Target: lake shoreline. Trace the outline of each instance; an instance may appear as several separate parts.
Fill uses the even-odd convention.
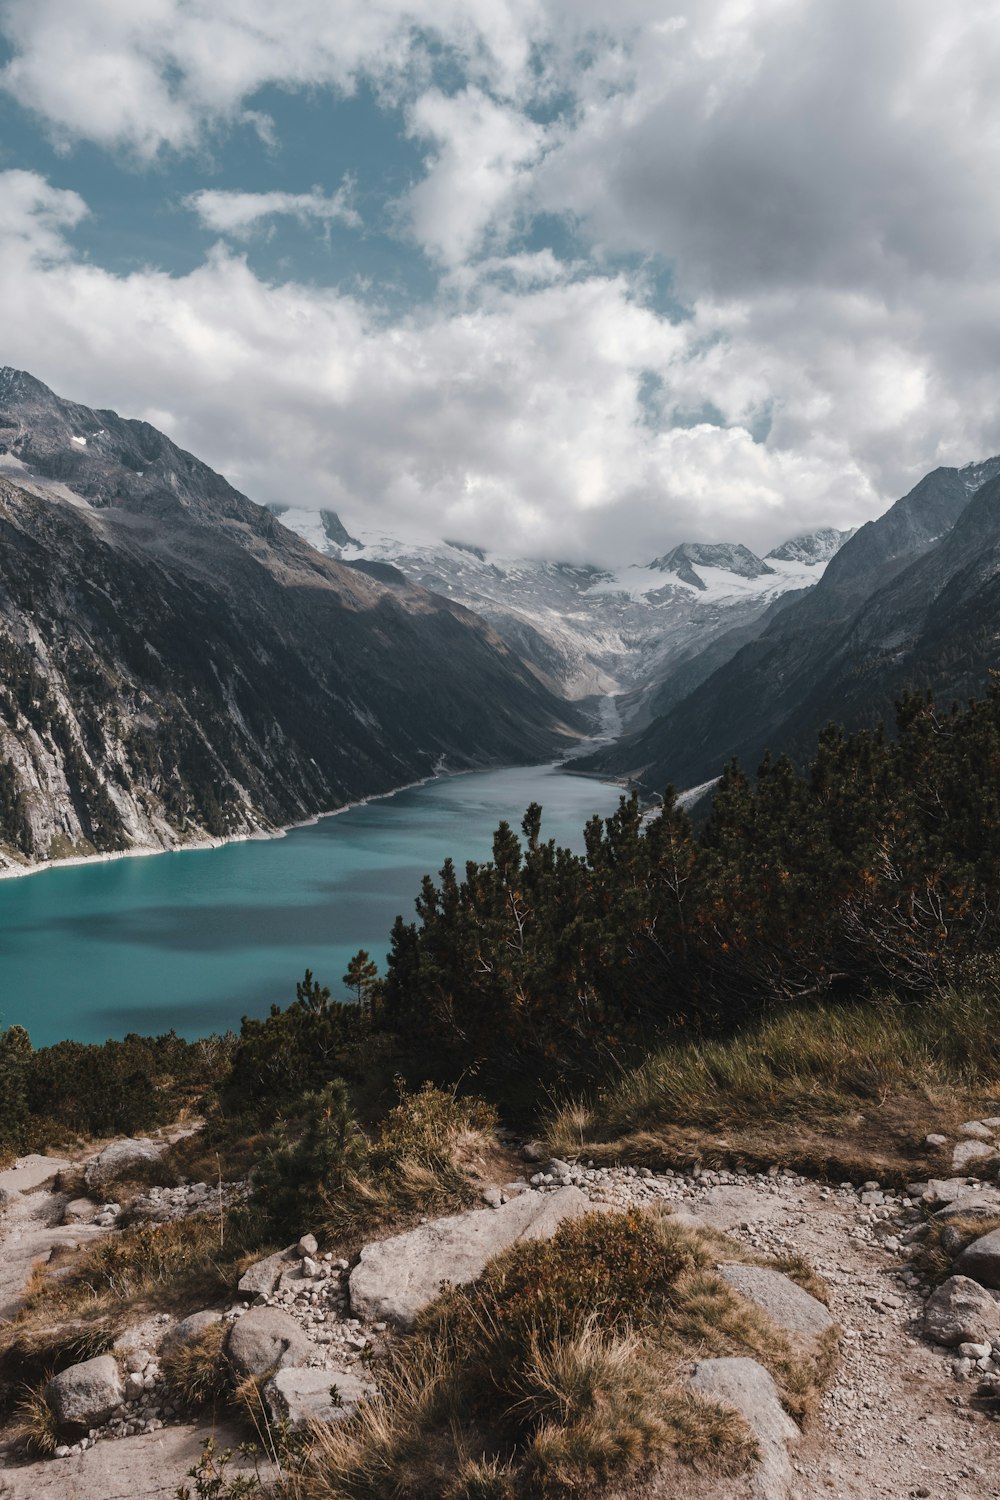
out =
[[[269,830],[242,833],[220,838],[206,837],[167,847],[158,845],[138,846],[126,850],[101,852],[0,869],[0,880],[17,879],[63,869],[107,863],[127,859],[216,850],[232,845],[281,839],[297,829],[315,826],[321,821],[397,795],[402,792],[427,785],[437,780],[474,773],[480,770],[514,769],[510,767],[468,768],[454,772],[441,772],[357,800]]]
[[[222,838],[205,837],[173,846],[150,845],[121,850],[74,856],[21,866],[14,865],[0,869],[0,881],[25,878],[63,869],[115,862],[120,860],[216,850],[233,845],[282,839],[295,830],[315,826],[320,822],[438,781],[494,771],[526,769],[535,763],[530,763],[466,768],[454,771],[439,771],[429,776],[336,807],[273,829],[236,834]],[[599,773],[574,770],[571,757],[567,760],[541,763],[561,770],[569,775],[627,789],[620,779]]]

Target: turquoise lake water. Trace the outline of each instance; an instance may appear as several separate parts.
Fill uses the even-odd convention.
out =
[[[544,807],[543,836],[580,850],[584,823],[595,813],[608,814],[618,806],[619,789],[547,765],[448,777],[362,805],[276,840],[254,840],[213,849],[91,863],[0,882],[0,1027],[19,1022],[39,1047],[64,1038],[86,1041],[173,1029],[190,1038],[238,1027],[242,1015],[265,1015],[272,1003],[288,1004],[306,967],[337,994],[347,961],[362,946],[381,962],[396,913],[410,920],[422,875],[436,872],[450,854],[461,872],[465,860],[489,858],[493,829],[504,818],[516,828],[532,800]]]

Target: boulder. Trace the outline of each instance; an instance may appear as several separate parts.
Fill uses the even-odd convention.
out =
[[[975,1189],[964,1176],[942,1179],[929,1179],[922,1201],[930,1205],[942,1205],[954,1202]]]
[[[965,1275],[953,1275],[940,1285],[927,1301],[924,1312],[924,1326],[927,1336],[936,1343],[951,1347],[967,1342],[975,1342],[985,1338],[1000,1339],[1000,1303],[983,1287]]]
[[[93,1221],[98,1212],[98,1205],[88,1198],[75,1198],[67,1203],[63,1210],[62,1223],[66,1225],[77,1223],[89,1223]]]
[[[994,1132],[984,1121],[967,1121],[959,1127],[959,1134],[965,1137],[989,1142],[993,1140]]]
[[[276,1422],[286,1422],[293,1427],[312,1421],[330,1423],[352,1416],[361,1400],[373,1394],[376,1388],[353,1373],[309,1368],[286,1368],[278,1370],[264,1388],[263,1397],[271,1418]],[[331,1392],[336,1391],[336,1401]]]
[[[197,1341],[207,1329],[221,1321],[221,1314],[216,1311],[206,1310],[193,1313],[181,1320],[165,1333],[159,1348],[164,1355]]]
[[[757,1441],[760,1451],[760,1463],[752,1478],[751,1492],[757,1500],[782,1500],[789,1494],[794,1477],[789,1450],[799,1441],[799,1430],[782,1406],[778,1390],[770,1374],[754,1360],[740,1357],[701,1360],[696,1363],[688,1378],[688,1385],[695,1394],[735,1410],[746,1422]]]
[[[958,1257],[953,1267],[957,1274],[968,1277],[986,1287],[1000,1288],[1000,1228],[993,1230],[970,1244]]]
[[[564,1219],[590,1212],[593,1206],[578,1187],[566,1187],[547,1194],[525,1193],[496,1209],[485,1208],[435,1220],[406,1233],[365,1246],[348,1282],[353,1315],[371,1321],[388,1321],[403,1329],[412,1327],[418,1313],[439,1294],[443,1282],[461,1286],[477,1278],[490,1258],[518,1241],[550,1237]]]
[[[954,1148],[952,1154],[952,1167],[955,1172],[961,1172],[974,1162],[982,1164],[997,1155],[997,1148],[995,1144],[976,1140],[966,1140],[959,1142]]]
[[[45,1387],[44,1396],[59,1428],[69,1432],[82,1431],[101,1425],[124,1400],[124,1384],[116,1361],[111,1355],[103,1355],[70,1367],[55,1376]]]
[[[249,1297],[270,1295],[275,1289],[281,1277],[298,1258],[296,1250],[284,1250],[253,1263],[242,1276],[238,1284],[239,1292]]]
[[[952,1202],[934,1211],[934,1217],[937,1222],[947,1223],[959,1217],[984,1217],[1000,1215],[1000,1192],[985,1186],[980,1192],[971,1190]]]
[[[162,1148],[151,1141],[129,1138],[112,1142],[95,1158],[87,1164],[84,1175],[87,1186],[102,1191],[115,1182],[133,1175],[140,1175],[152,1165],[159,1162]]]
[[[312,1352],[312,1346],[297,1323],[286,1313],[277,1308],[259,1307],[250,1310],[234,1323],[227,1344],[228,1359],[239,1376],[261,1376],[273,1370],[303,1364]]]
[[[810,1338],[818,1337],[834,1326],[834,1320],[826,1306],[787,1276],[773,1269],[737,1263],[719,1265],[719,1274],[738,1292],[761,1308],[774,1323],[790,1334]]]

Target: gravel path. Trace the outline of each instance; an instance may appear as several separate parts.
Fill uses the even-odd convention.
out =
[[[1000,1424],[971,1405],[974,1384],[955,1382],[951,1356],[927,1344],[921,1336],[923,1297],[903,1282],[910,1263],[880,1239],[873,1210],[862,1204],[854,1190],[829,1190],[801,1180],[771,1181],[727,1179],[703,1188],[686,1182],[677,1194],[687,1209],[753,1247],[778,1254],[801,1254],[823,1277],[829,1286],[831,1309],[844,1331],[841,1366],[795,1460],[797,1481],[792,1500],[879,1500],[883,1497],[930,1497],[934,1500],[1000,1500]]]
[[[797,1177],[704,1173],[697,1178],[624,1169],[589,1170],[565,1168],[594,1200],[622,1206],[632,1202],[668,1201],[763,1253],[802,1255],[828,1282],[832,1310],[844,1332],[842,1363],[795,1458],[796,1482],[791,1500],[1000,1500],[1000,1423],[973,1405],[974,1384],[955,1381],[951,1356],[927,1344],[921,1336],[923,1301],[905,1249],[894,1235],[897,1219],[905,1216],[906,1206],[846,1188],[829,1188]],[[158,1464],[158,1482],[177,1484],[192,1451],[193,1430],[179,1428],[148,1445],[131,1439],[100,1445],[78,1460],[17,1468],[0,1477],[0,1495],[102,1497],[164,1493],[141,1488]],[[80,1224],[62,1231],[51,1223],[57,1198],[43,1184],[62,1164],[48,1158],[32,1158],[17,1172],[0,1173],[0,1184],[12,1195],[0,1223],[0,1315],[9,1316],[33,1262],[64,1236],[82,1237]],[[544,1192],[558,1185],[561,1173],[545,1171],[549,1180],[534,1184]]]
[[[78,1244],[102,1232],[88,1226],[59,1224],[65,1198],[52,1190],[50,1181],[60,1169],[70,1165],[66,1160],[38,1155],[22,1158],[17,1167],[0,1172],[0,1187],[8,1196],[0,1220],[0,1321],[12,1318],[18,1309],[25,1284],[36,1261],[45,1259],[58,1244]]]

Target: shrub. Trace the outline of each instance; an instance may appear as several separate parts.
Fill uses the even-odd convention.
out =
[[[274,1128],[267,1151],[255,1170],[254,1201],[280,1239],[300,1235],[305,1226],[315,1223],[332,1196],[343,1188],[351,1169],[361,1167],[366,1147],[350,1108],[346,1085],[338,1079],[318,1092],[306,1094],[302,1100],[301,1132],[295,1141],[290,1139],[285,1125]]]
[[[198,1338],[181,1343],[168,1350],[161,1359],[161,1367],[166,1387],[174,1404],[183,1410],[196,1411],[206,1406],[213,1406],[227,1399],[231,1393],[232,1383],[230,1371],[222,1351],[229,1325],[221,1321],[209,1326]]]
[[[474,1287],[458,1290],[433,1307],[424,1326],[432,1336],[451,1340],[469,1363],[469,1376],[487,1387],[520,1377],[521,1365],[594,1324],[606,1333],[617,1334],[658,1321],[680,1274],[691,1261],[682,1240],[660,1231],[653,1218],[634,1211],[623,1214],[591,1214],[563,1223],[551,1240],[521,1243],[492,1261]]]

